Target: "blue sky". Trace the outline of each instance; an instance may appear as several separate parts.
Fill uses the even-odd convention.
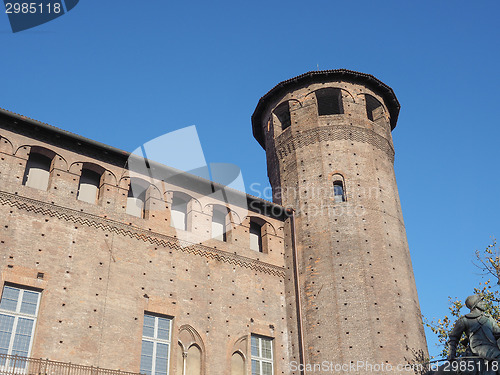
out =
[[[311,70],[344,68],[372,74],[393,88],[402,106],[397,128],[393,133],[396,150],[395,167],[422,311],[429,318],[444,316],[449,295],[465,298],[481,278],[472,264],[474,250],[484,248],[499,231],[500,187],[498,145],[500,134],[499,107],[500,1],[428,1],[315,1],[309,2],[285,1],[133,1],[127,0],[81,1],[72,11],[56,20],[33,29],[12,34],[6,14],[0,15],[1,67],[2,72],[0,106],[79,134],[128,151],[162,134],[191,125],[196,125],[208,162],[232,162],[241,167],[246,184],[267,185],[265,153],[252,137],[250,118],[260,97],[278,82]],[[437,354],[434,335],[427,333],[430,354]]]

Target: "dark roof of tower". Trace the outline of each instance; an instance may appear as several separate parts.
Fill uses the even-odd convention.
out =
[[[279,83],[274,87],[260,99],[252,116],[252,122],[253,134],[261,146],[265,149],[263,129],[261,125],[262,121],[261,117],[265,111],[268,103],[276,96],[284,95],[289,91],[302,86],[306,84],[331,81],[340,79],[355,83],[360,83],[364,84],[382,96],[389,110],[390,116],[391,129],[395,129],[400,109],[400,105],[393,90],[388,86],[376,78],[372,75],[345,69],[337,69],[333,70],[311,71]]]

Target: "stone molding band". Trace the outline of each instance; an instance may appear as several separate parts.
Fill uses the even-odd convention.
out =
[[[134,227],[133,228],[123,223],[74,210],[6,192],[0,191],[0,205],[13,207],[18,209],[64,220],[77,224],[84,225],[105,231],[132,238],[155,245],[195,255],[264,273],[283,278],[285,277],[285,270],[284,268],[235,254],[230,253],[199,244],[189,243],[170,236]],[[184,246],[180,246],[181,242]]]

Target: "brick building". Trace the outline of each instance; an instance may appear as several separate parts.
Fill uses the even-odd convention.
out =
[[[55,368],[89,370],[86,366],[158,375],[241,374],[300,374],[299,364],[347,364],[361,360],[374,364],[404,364],[414,350],[427,350],[393,167],[394,155],[391,134],[397,121],[400,106],[392,90],[371,75],[345,70],[311,72],[279,84],[260,99],[252,119],[254,136],[266,151],[269,176],[275,204],[230,190],[241,201],[240,208],[207,193],[225,188],[187,173],[178,175],[166,166],[152,166],[170,177],[163,180],[129,173],[128,153],[5,110],[0,110],[0,264],[2,288],[0,307],[0,370],[17,368],[20,372],[43,363],[33,358],[43,358]]]

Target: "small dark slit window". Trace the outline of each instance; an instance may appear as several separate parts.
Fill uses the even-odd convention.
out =
[[[318,107],[318,115],[321,116],[325,115],[342,114],[344,113],[341,90],[333,88],[329,88],[316,91],[316,95]]]
[[[274,113],[277,117],[281,124],[281,127],[283,131],[291,125],[291,120],[290,115],[289,106],[288,102],[285,102],[281,104],[274,110]]]
[[[372,96],[367,94],[365,96],[366,106],[367,116],[370,121],[374,121],[380,118],[380,117],[383,113],[383,107],[381,103],[376,99]]]
[[[334,201],[339,203],[345,201],[345,198],[343,184],[341,181],[335,181],[334,184]]]

